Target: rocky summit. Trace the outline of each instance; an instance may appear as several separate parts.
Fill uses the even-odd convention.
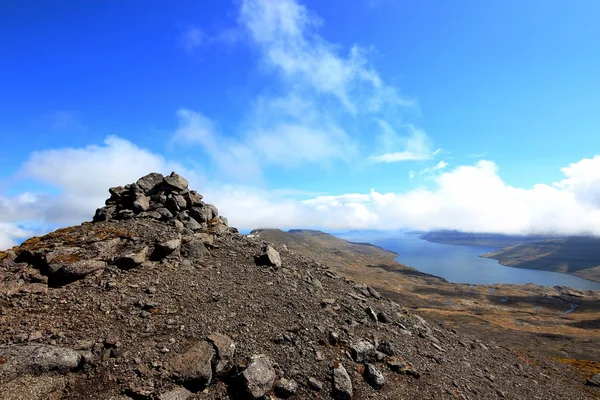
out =
[[[333,268],[255,238],[241,235],[198,193],[188,188],[188,181],[173,172],[168,176],[152,173],[127,186],[110,188],[106,205],[97,210],[92,221],[36,237],[0,254],[0,399],[149,399],[172,400],[195,399],[497,399],[585,399],[598,397],[599,377],[582,384],[566,366],[531,353],[522,354],[430,322],[378,293],[374,288],[343,278]]]

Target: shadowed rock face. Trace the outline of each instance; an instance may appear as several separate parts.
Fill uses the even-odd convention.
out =
[[[342,399],[455,398],[557,398],[586,399],[598,389],[573,376],[561,365],[532,354],[522,355],[430,323],[370,287],[341,277],[329,266],[261,240],[240,235],[219,216],[216,207],[202,202],[202,196],[188,189],[186,180],[174,174],[167,177],[152,173],[125,187],[111,188],[107,205],[96,213],[95,221],[36,237],[0,255],[0,398],[63,399],[182,399],[191,398],[240,400],[273,397],[297,399],[332,398]]]

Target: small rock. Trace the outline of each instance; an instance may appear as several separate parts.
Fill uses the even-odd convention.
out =
[[[380,341],[377,346],[377,350],[389,356],[393,356],[396,355],[396,350],[392,343],[391,343],[387,341]]]
[[[377,313],[377,321],[384,323],[388,323],[392,321],[391,320],[384,312],[381,312]]]
[[[600,373],[596,374],[595,375],[588,379],[587,384],[589,385],[596,386],[600,387]]]
[[[148,197],[141,193],[140,193],[136,196],[136,200],[133,203],[133,211],[137,213],[143,212],[148,210],[150,206],[150,202]]]
[[[188,389],[194,391],[198,391],[203,389],[212,381],[212,360],[214,356],[214,351],[212,345],[205,341],[201,341],[189,349],[184,353],[176,355],[169,363],[169,367],[173,374],[174,378]]]
[[[173,172],[168,176],[164,177],[164,181],[167,185],[176,190],[181,191],[182,191],[188,188],[188,181],[174,172]]]
[[[362,363],[371,361],[374,359],[376,351],[374,346],[369,342],[365,340],[360,340],[350,346],[352,357],[355,362]]]
[[[332,394],[335,399],[340,400],[351,400],[353,392],[351,379],[343,365],[340,364],[333,368],[333,389]]]
[[[146,194],[152,194],[159,186],[163,181],[163,175],[158,173],[151,173],[141,178],[136,182],[136,186]],[[110,188],[113,189],[118,189],[120,194],[119,195],[126,191],[121,187],[117,188]],[[110,193],[113,194],[113,192]]]
[[[417,378],[421,375],[413,366],[412,363],[405,361],[398,357],[389,357],[387,361],[387,365],[389,366],[391,370],[395,372],[413,376]]]
[[[217,333],[213,333],[206,338],[212,343],[216,351],[216,354],[212,362],[213,364],[216,375],[221,375],[226,372],[231,368],[235,351],[235,344],[232,339],[224,335]]]
[[[309,388],[315,391],[322,391],[323,389],[323,385],[320,381],[313,377],[309,377],[308,382],[308,384]]]
[[[246,369],[242,372],[243,384],[248,395],[255,399],[260,398],[269,392],[273,387],[276,377],[275,371],[269,358],[264,355],[256,355],[251,358],[250,363]]]
[[[367,307],[365,310],[365,311],[369,317],[375,321],[378,321],[378,319],[377,315],[374,310],[370,307]]]
[[[373,298],[377,299],[381,299],[382,297],[375,289],[369,286],[367,286],[367,289],[369,293]]]
[[[298,388],[298,384],[295,380],[281,378],[275,387],[275,394],[280,398],[287,398],[293,396],[296,392]]]
[[[182,387],[178,387],[162,394],[159,396],[159,400],[186,400],[191,397],[193,393]]]
[[[171,254],[179,248],[181,244],[181,239],[172,239],[167,241],[157,244],[153,253],[153,258],[159,259]]]
[[[115,260],[115,264],[122,269],[131,269],[137,267],[146,261],[148,253],[148,248],[147,246],[135,252],[127,253],[119,257]]]
[[[368,383],[374,388],[378,390],[385,384],[385,379],[383,375],[373,364],[367,363],[365,366],[365,378]]]

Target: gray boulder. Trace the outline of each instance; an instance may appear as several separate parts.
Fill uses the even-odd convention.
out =
[[[151,173],[139,179],[136,183],[137,187],[146,194],[151,194],[158,189],[163,182],[163,175],[159,173]]]
[[[141,193],[137,194],[137,195],[132,207],[134,211],[134,212],[138,213],[149,210],[150,205],[150,201],[148,197]]]
[[[82,260],[66,264],[56,264],[50,265],[49,270],[53,272],[51,275],[51,280],[53,284],[66,284],[81,279],[90,274],[96,271],[106,269],[107,265],[106,262],[98,260]]]
[[[256,261],[257,265],[263,265],[270,266],[281,267],[282,263],[281,260],[280,255],[271,245],[267,245],[263,247],[263,248],[261,253],[256,257]]]
[[[81,354],[73,350],[56,346],[44,345],[18,345],[14,346],[4,346],[0,347],[0,356],[4,361],[0,366],[0,378],[24,374],[38,374],[44,372],[55,370],[64,373],[78,368],[82,358]]]
[[[242,374],[242,378],[245,391],[251,398],[256,399],[260,398],[268,393],[272,389],[275,382],[276,376],[271,360],[266,355],[256,355],[251,358],[250,363]]]
[[[175,190],[182,191],[188,188],[188,181],[174,172],[173,172],[168,176],[164,177],[164,182],[171,188]]]
[[[115,260],[115,265],[122,269],[131,269],[137,267],[147,260],[148,250],[147,246],[137,251],[127,253],[120,256]]]

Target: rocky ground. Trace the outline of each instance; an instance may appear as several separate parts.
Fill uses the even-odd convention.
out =
[[[0,399],[241,399],[245,398],[340,399],[495,399],[588,399],[600,396],[599,387],[582,383],[565,364],[552,362],[533,353],[517,353],[428,321],[363,284],[343,278],[330,266],[236,233],[213,205],[205,204],[199,194],[189,191],[184,179],[154,175],[123,188],[113,188],[106,207],[96,213],[95,222],[56,231],[41,238],[33,238],[11,250],[0,253]]]

